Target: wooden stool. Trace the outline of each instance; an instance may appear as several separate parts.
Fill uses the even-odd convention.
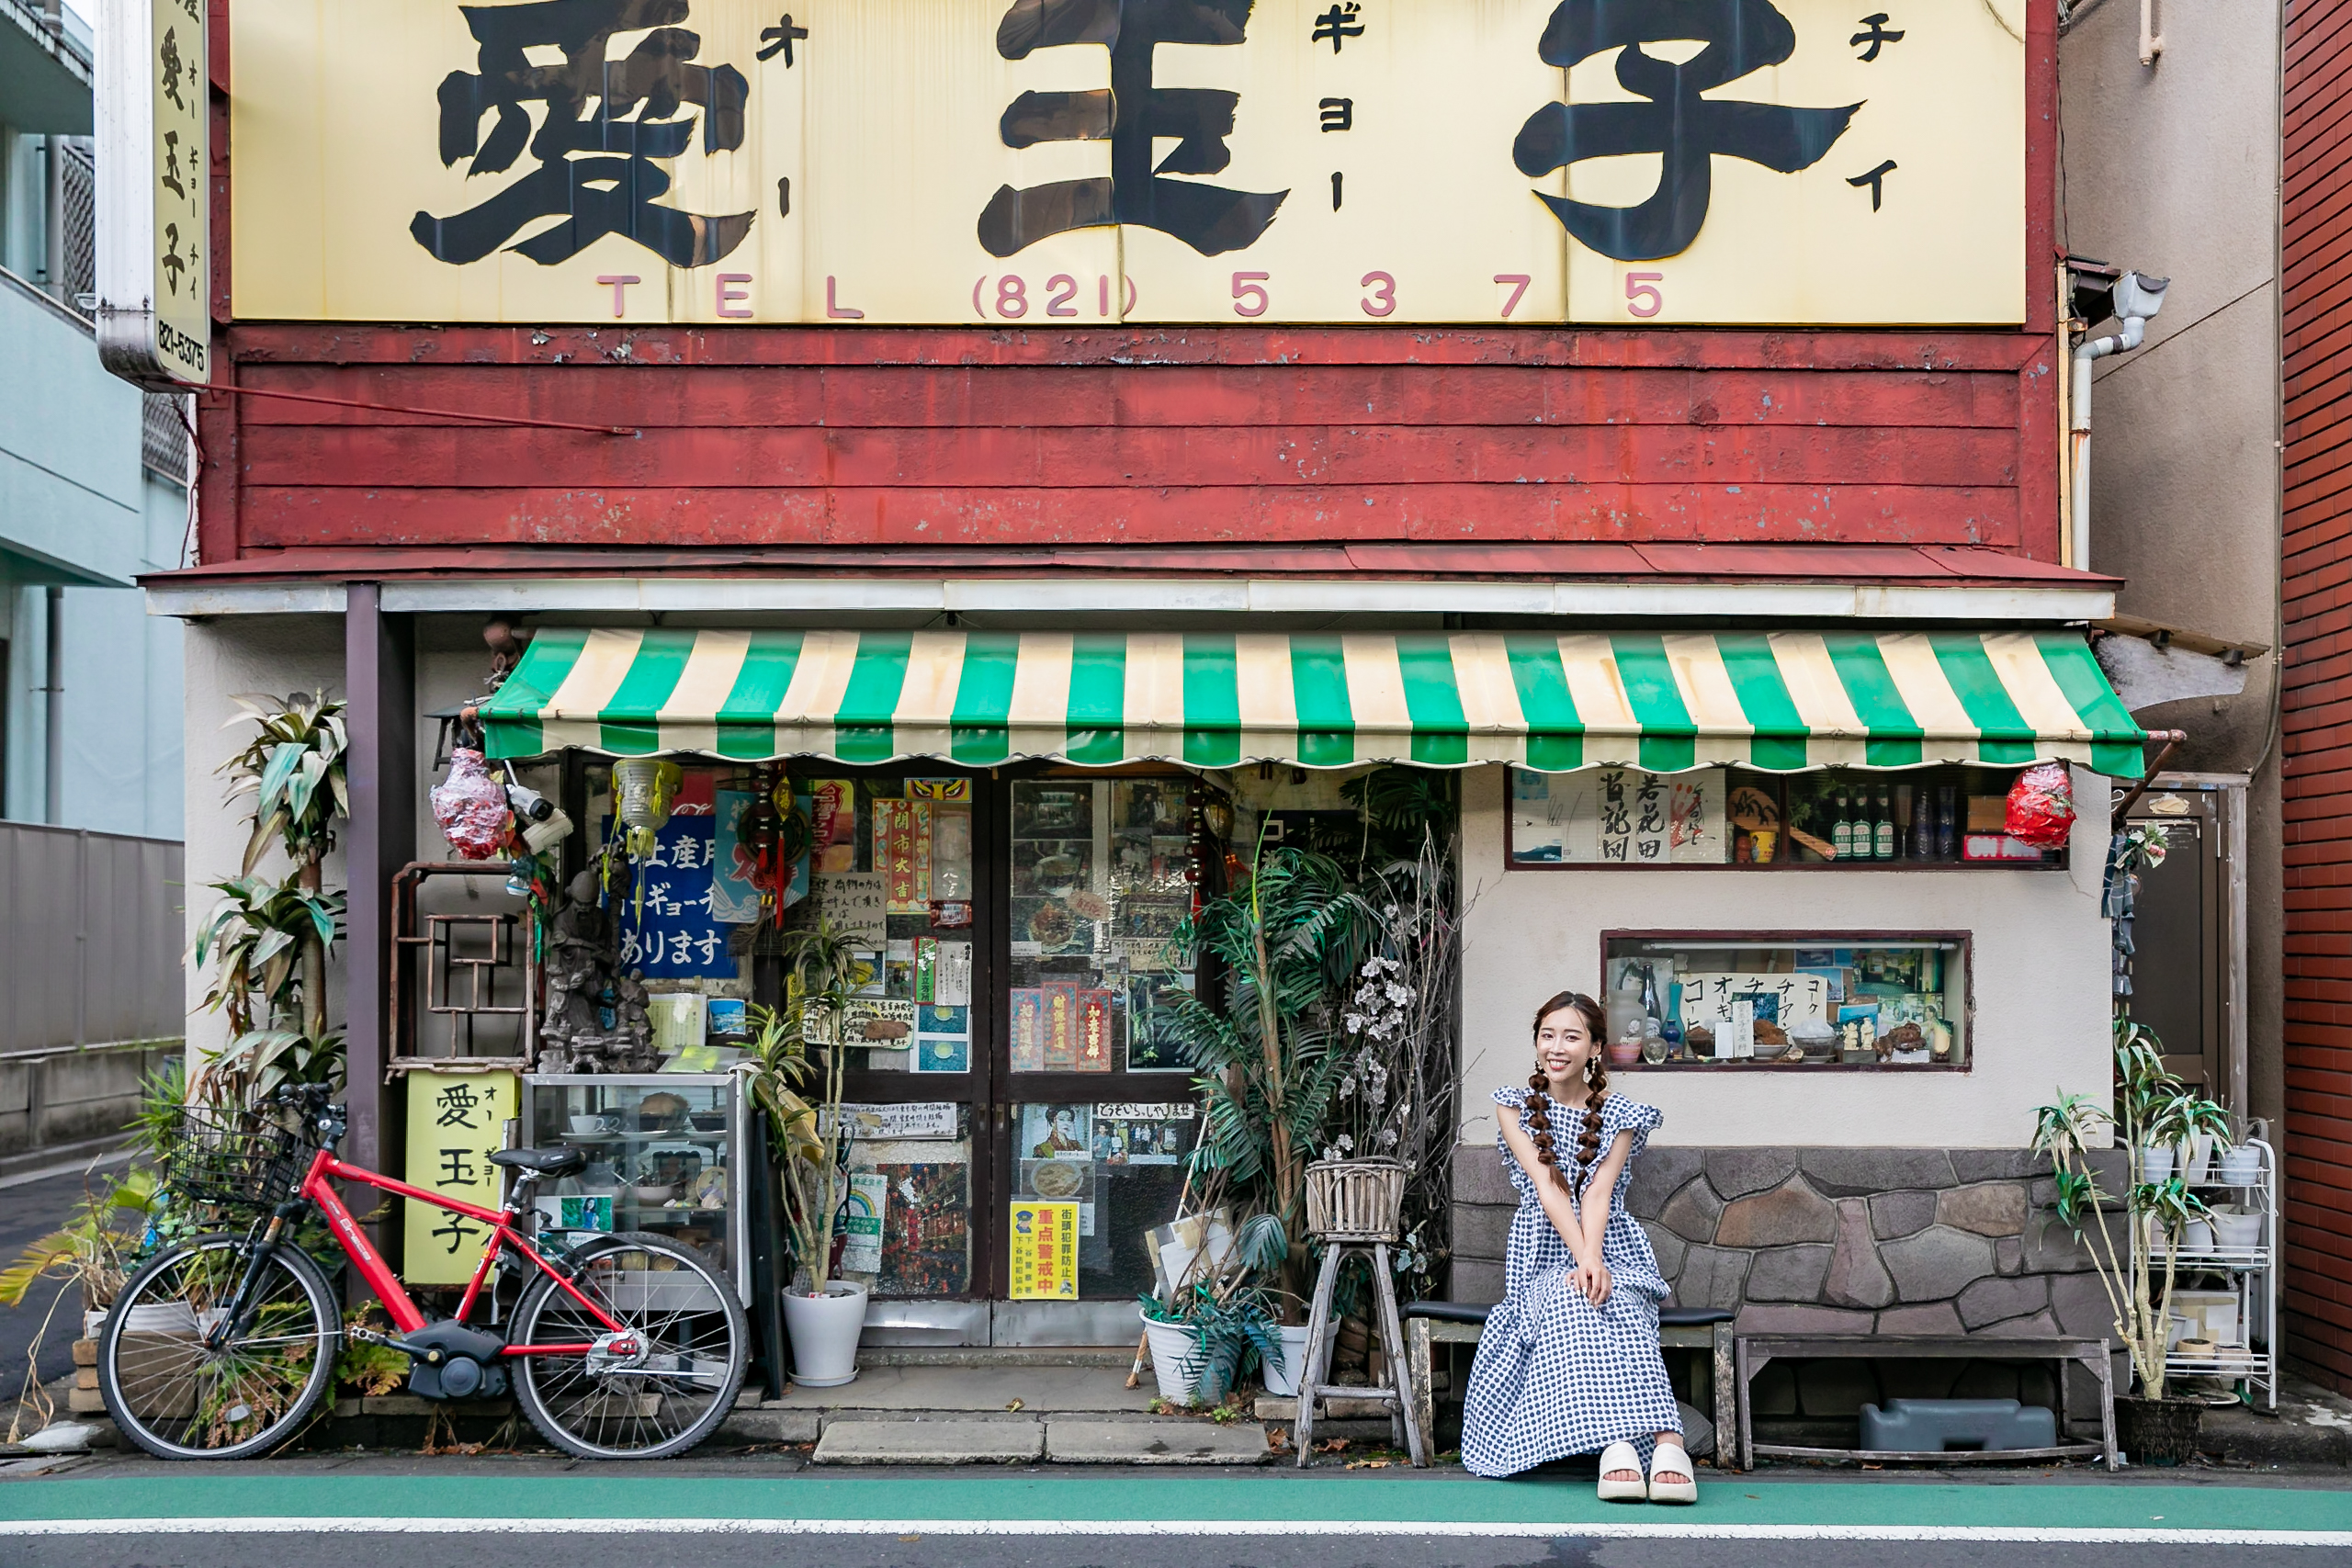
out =
[[[1299,1467],[1308,1464],[1317,1399],[1337,1398],[1379,1402],[1388,1405],[1393,1437],[1408,1453],[1414,1467],[1429,1465],[1424,1434],[1410,1391],[1410,1375],[1394,1288],[1388,1237],[1378,1235],[1338,1234],[1322,1235],[1326,1249],[1310,1309],[1306,1362],[1299,1383],[1294,1435]],[[1336,1325],[1332,1320],[1335,1288],[1344,1261],[1351,1256],[1363,1257],[1371,1269],[1377,1303],[1377,1326],[1385,1362],[1383,1383],[1360,1387],[1326,1383]]]

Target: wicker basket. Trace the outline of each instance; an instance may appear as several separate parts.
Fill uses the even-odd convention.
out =
[[[1316,1162],[1306,1168],[1306,1208],[1309,1233],[1320,1238],[1394,1240],[1398,1233],[1406,1172],[1404,1164],[1392,1158]]]

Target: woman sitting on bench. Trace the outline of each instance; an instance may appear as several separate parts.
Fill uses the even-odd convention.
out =
[[[1623,1203],[1631,1166],[1661,1120],[1658,1111],[1610,1092],[1600,1054],[1605,1027],[1603,1010],[1589,997],[1564,992],[1545,1003],[1534,1021],[1536,1065],[1527,1088],[1496,1090],[1506,1168],[1521,1200],[1508,1242],[1505,1299],[1488,1315],[1466,1389],[1462,1451],[1464,1467],[1486,1477],[1505,1477],[1566,1456],[1600,1451],[1599,1496],[1605,1501],[1696,1502],[1696,1481],[1680,1437],[1680,1417],[1658,1348],[1658,1304],[1668,1293],[1646,1236]],[[1565,1159],[1554,1138],[1555,1116],[1577,1137]]]

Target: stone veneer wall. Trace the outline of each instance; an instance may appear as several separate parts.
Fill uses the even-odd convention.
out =
[[[2046,1158],[2018,1149],[1972,1149],[1652,1146],[1636,1162],[1627,1204],[1648,1234],[1676,1304],[1736,1309],[1739,1332],[1914,1335],[2112,1336],[2112,1314],[2086,1250],[2049,1208],[2055,1194]],[[1453,1297],[1487,1303],[1501,1299],[1507,1235],[1517,1201],[1494,1146],[1463,1145],[1455,1151]]]

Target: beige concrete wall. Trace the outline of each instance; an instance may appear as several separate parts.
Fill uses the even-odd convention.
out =
[[[195,621],[187,624],[184,644],[187,743],[185,753],[188,937],[219,898],[207,885],[239,875],[249,834],[246,802],[224,802],[224,779],[214,770],[251,735],[250,724],[223,728],[239,714],[233,696],[243,693],[344,692],[343,624],[340,617],[254,615]],[[187,1048],[192,1067],[228,1043],[225,1017],[198,1010],[210,976],[191,964],[187,970]],[[330,960],[330,1018],[341,1019],[341,945]],[[326,886],[347,885],[340,847],[323,866]],[[273,851],[257,870],[282,876],[287,869],[282,852]]]
[[[2095,813],[2078,824],[2067,871],[1804,873],[1503,871],[1504,769],[1489,766],[1464,775],[1463,814],[1464,883],[1476,894],[1464,928],[1463,1143],[1492,1145],[1492,1089],[1525,1080],[1532,1010],[1557,989],[1598,990],[1603,930],[1962,931],[1973,935],[1974,1065],[1967,1073],[1704,1070],[1623,1074],[1619,1086],[1666,1113],[1658,1143],[1708,1146],[2019,1147],[2030,1141],[2034,1108],[2064,1090],[2103,1093],[2109,1079],[2109,925],[2099,913],[2099,881],[2108,836]],[[2094,776],[2077,771],[2077,791],[2096,799]]]
[[[2126,577],[2119,611],[2240,641],[2277,647],[2279,475],[2278,239],[2279,8],[2246,2],[2164,6],[2165,51],[2151,67],[2138,60],[2138,6],[2116,2],[2086,11],[2061,40],[2060,243],[2073,252],[2173,280],[2142,351],[2100,362],[2094,396],[2092,569]],[[2181,770],[2254,773],[2248,838],[2249,1110],[2276,1120],[2282,1112],[2279,996],[2283,942],[2274,657],[2252,661],[2245,691],[2236,698],[2162,705],[2136,715],[2145,726],[2186,729],[2190,739],[2170,764]]]

